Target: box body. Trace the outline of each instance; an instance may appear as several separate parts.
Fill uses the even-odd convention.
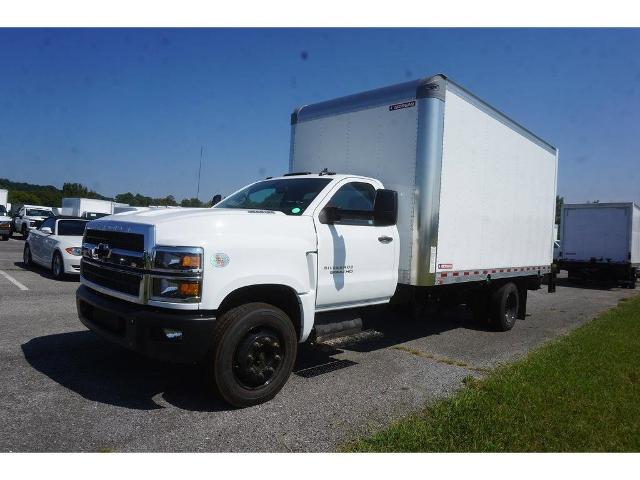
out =
[[[426,78],[300,108],[292,116],[290,171],[318,172],[324,168],[340,173],[353,174],[377,178],[388,188],[398,190],[400,247],[399,281],[408,285],[425,286],[528,274],[548,271],[552,261],[554,217],[558,152],[555,148],[442,75]]]
[[[632,203],[593,203],[591,204],[564,204],[562,211],[560,260],[566,262],[581,262],[631,264],[635,266],[640,265],[640,207]]]
[[[85,212],[112,214],[114,213],[114,207],[124,205],[119,203],[108,200],[93,199],[85,198],[76,198],[70,197],[62,199],[62,214],[65,215],[76,216],[81,217]]]

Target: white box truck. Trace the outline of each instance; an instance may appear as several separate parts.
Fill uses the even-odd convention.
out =
[[[108,200],[82,198],[68,197],[62,199],[62,215],[81,217],[90,219],[94,219],[99,217],[113,214],[116,207],[128,206],[128,205]]]
[[[361,324],[361,308],[392,302],[405,304],[419,314],[429,302],[468,303],[477,319],[499,330],[508,330],[525,314],[528,289],[537,289],[546,275],[553,291],[552,256],[558,150],[442,75],[432,77],[297,109],[292,116],[290,173],[260,181],[239,190],[210,209],[165,209],[123,214],[89,222],[84,236],[80,286],[76,295],[79,317],[87,327],[112,342],[153,357],[182,362],[203,362],[208,368],[208,380],[227,402],[237,406],[253,405],[272,398],[289,378],[299,342],[356,330]]]
[[[640,207],[634,203],[603,203],[569,204],[563,205],[561,217],[561,242],[557,261],[559,268],[567,271],[571,280],[585,280],[590,279],[612,281],[629,288],[635,288],[638,268],[640,264]]]
[[[5,189],[0,189],[0,206],[3,206],[7,212],[9,211],[8,202],[8,191]]]

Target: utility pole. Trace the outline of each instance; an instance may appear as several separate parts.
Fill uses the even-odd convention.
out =
[[[202,164],[203,152],[203,146],[201,146],[200,159],[198,175],[197,186],[197,193],[196,198],[199,200],[200,179],[201,173]]]

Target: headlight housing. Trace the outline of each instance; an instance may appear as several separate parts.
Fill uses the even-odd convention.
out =
[[[76,256],[81,256],[82,254],[82,248],[80,247],[68,247],[70,248],[65,248],[65,251],[69,254]]]
[[[150,299],[156,301],[179,303],[196,303],[201,300],[202,284],[203,249],[198,247],[170,247],[158,246],[154,251],[151,279]]]
[[[201,279],[192,278],[184,279],[177,277],[172,278],[162,277],[156,277],[152,279],[152,289],[151,298],[156,300],[165,301],[198,302],[201,295]]]
[[[200,271],[202,268],[202,262],[203,252],[202,248],[192,247],[158,247],[155,251],[154,269],[159,269],[173,271]]]

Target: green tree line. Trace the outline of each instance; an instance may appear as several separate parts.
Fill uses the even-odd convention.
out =
[[[14,182],[8,179],[0,178],[0,189],[8,190],[8,202],[13,205],[24,204],[30,204],[54,207],[61,207],[62,198],[69,197],[94,198],[95,199],[110,200],[135,206],[148,206],[152,205],[165,206],[200,207],[209,207],[212,201],[204,202],[196,198],[187,198],[177,201],[173,195],[157,198],[129,192],[117,194],[114,198],[104,196],[92,190],[80,183],[64,183],[62,189],[49,185],[39,185],[21,182]]]

